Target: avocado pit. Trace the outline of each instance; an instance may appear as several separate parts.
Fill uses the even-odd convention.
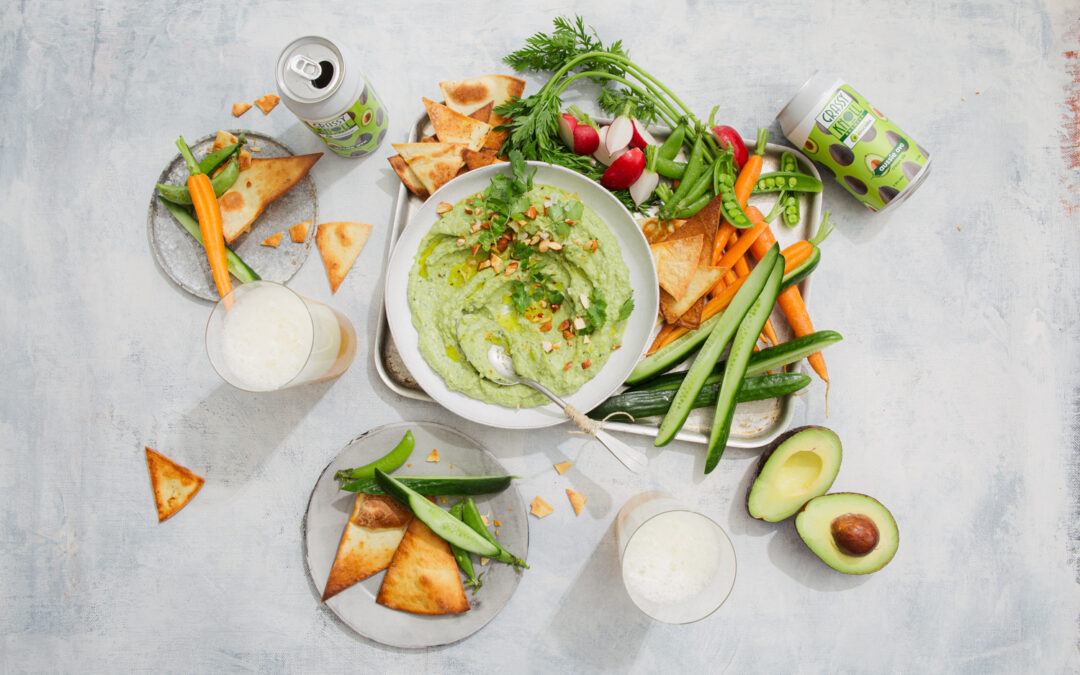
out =
[[[879,533],[874,521],[862,514],[846,513],[834,519],[830,527],[831,533],[836,544],[842,551],[853,556],[864,556],[870,553],[876,546],[879,540]]]

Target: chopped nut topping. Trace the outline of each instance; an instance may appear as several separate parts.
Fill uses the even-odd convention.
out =
[[[564,371],[567,370],[571,369],[572,365],[572,362],[569,361],[564,365],[563,369]]]
[[[473,214],[473,209],[468,207],[466,207],[463,209],[466,214],[471,215]]]
[[[501,253],[507,249],[509,242],[506,238],[501,238],[497,241],[496,246],[497,250]]]
[[[581,365],[582,369],[586,369],[590,368],[592,364],[591,359],[587,359],[581,363]]]
[[[535,206],[531,205],[525,213],[526,217],[530,219],[534,219],[536,217],[537,213]]]
[[[501,273],[502,269],[502,260],[498,255],[492,254],[489,259],[489,264],[496,274]]]
[[[474,255],[478,252],[480,248],[480,244],[476,242],[471,249],[471,254]]]
[[[586,322],[582,317],[578,316],[579,317],[575,317],[573,324],[575,330],[583,330],[586,326]]]
[[[579,295],[579,301],[583,308],[587,310],[590,306],[590,303],[588,297],[584,292]]]
[[[453,209],[453,205],[447,202],[440,202],[436,208],[436,213],[441,215],[447,213]]]
[[[550,243],[547,239],[542,239],[539,243],[538,250],[542,253],[547,252],[550,248]]]
[[[555,241],[548,242],[548,249],[556,251],[562,250],[564,244]]]
[[[456,242],[457,246],[461,247],[465,245],[467,241],[463,238],[458,238]]]
[[[519,266],[519,262],[513,261],[506,266],[504,273],[507,276],[509,276],[516,272]]]
[[[540,330],[543,332],[549,332],[552,328],[552,324],[550,320],[540,326]],[[545,351],[550,351],[550,349],[545,349]]]
[[[478,271],[481,270],[491,267],[491,261],[490,259],[486,259],[482,261],[481,261],[478,266]]]
[[[572,226],[576,225],[577,221],[570,219],[565,219],[564,221],[568,226]]]
[[[548,341],[541,341],[541,347],[545,353],[549,353],[552,351],[553,347],[552,343]]]
[[[569,319],[565,319],[559,326],[559,330],[561,331],[565,331],[569,329],[570,325],[570,321]]]
[[[480,224],[478,221],[473,223],[470,227],[470,231],[474,233],[478,231],[480,228]]]
[[[583,342],[586,344],[591,344],[590,336],[588,335],[584,335],[583,338]]]

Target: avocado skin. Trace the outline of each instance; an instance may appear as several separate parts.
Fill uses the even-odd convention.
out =
[[[814,430],[821,430],[836,437],[837,444],[841,445],[838,436],[832,430],[820,425],[806,425],[789,430],[782,434],[773,441],[762,454],[756,467],[754,478],[747,489],[746,498],[747,511],[754,518],[767,522],[778,522],[796,514],[799,508],[794,509],[786,516],[773,520],[754,514],[749,503],[755,485],[759,479],[769,460],[783,445],[793,437],[807,431]],[[838,465],[832,472],[833,478],[816,493],[811,492],[807,493],[806,501],[827,491],[831,486],[839,470],[839,462],[842,457],[842,448],[837,461]]]
[[[861,493],[844,492],[826,494],[808,501],[796,515],[795,524],[797,532],[806,545],[826,564],[838,571],[846,574],[859,575],[875,572],[886,566],[894,557],[899,545],[899,529],[890,511],[874,498]],[[851,556],[840,550],[832,539],[830,525],[834,519],[846,513],[856,513],[866,516],[873,521],[879,532],[879,541],[873,550],[863,556]],[[822,511],[824,518],[813,512]]]

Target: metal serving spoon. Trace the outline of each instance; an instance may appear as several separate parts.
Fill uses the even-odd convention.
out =
[[[648,460],[646,455],[632,448],[603,430],[600,422],[589,418],[580,411],[560,398],[538,382],[519,376],[514,367],[513,359],[502,346],[494,344],[488,349],[487,358],[498,377],[491,377],[486,370],[485,375],[493,382],[502,385],[524,384],[545,395],[563,409],[564,413],[583,431],[593,436],[602,444],[621,462],[633,472],[638,473],[646,468]]]

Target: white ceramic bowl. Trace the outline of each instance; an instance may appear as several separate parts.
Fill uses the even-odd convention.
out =
[[[442,377],[431,368],[419,353],[417,330],[413,327],[407,295],[409,275],[422,240],[439,217],[434,210],[440,202],[454,203],[487,187],[493,175],[511,172],[510,163],[499,163],[468,172],[446,184],[432,195],[408,222],[395,245],[386,274],[385,301],[388,324],[404,364],[424,391],[447,409],[469,420],[494,427],[523,429],[545,427],[567,421],[563,411],[553,404],[530,408],[509,408],[477,400],[448,388]],[[618,242],[628,269],[635,307],[626,324],[621,348],[615,351],[595,376],[565,400],[582,411],[591,409],[612,394],[627,377],[646,349],[658,310],[659,292],[655,268],[648,243],[629,212],[612,194],[595,182],[569,169],[541,162],[528,162],[530,169],[535,167],[534,184],[552,186],[575,193],[603,220]]]

